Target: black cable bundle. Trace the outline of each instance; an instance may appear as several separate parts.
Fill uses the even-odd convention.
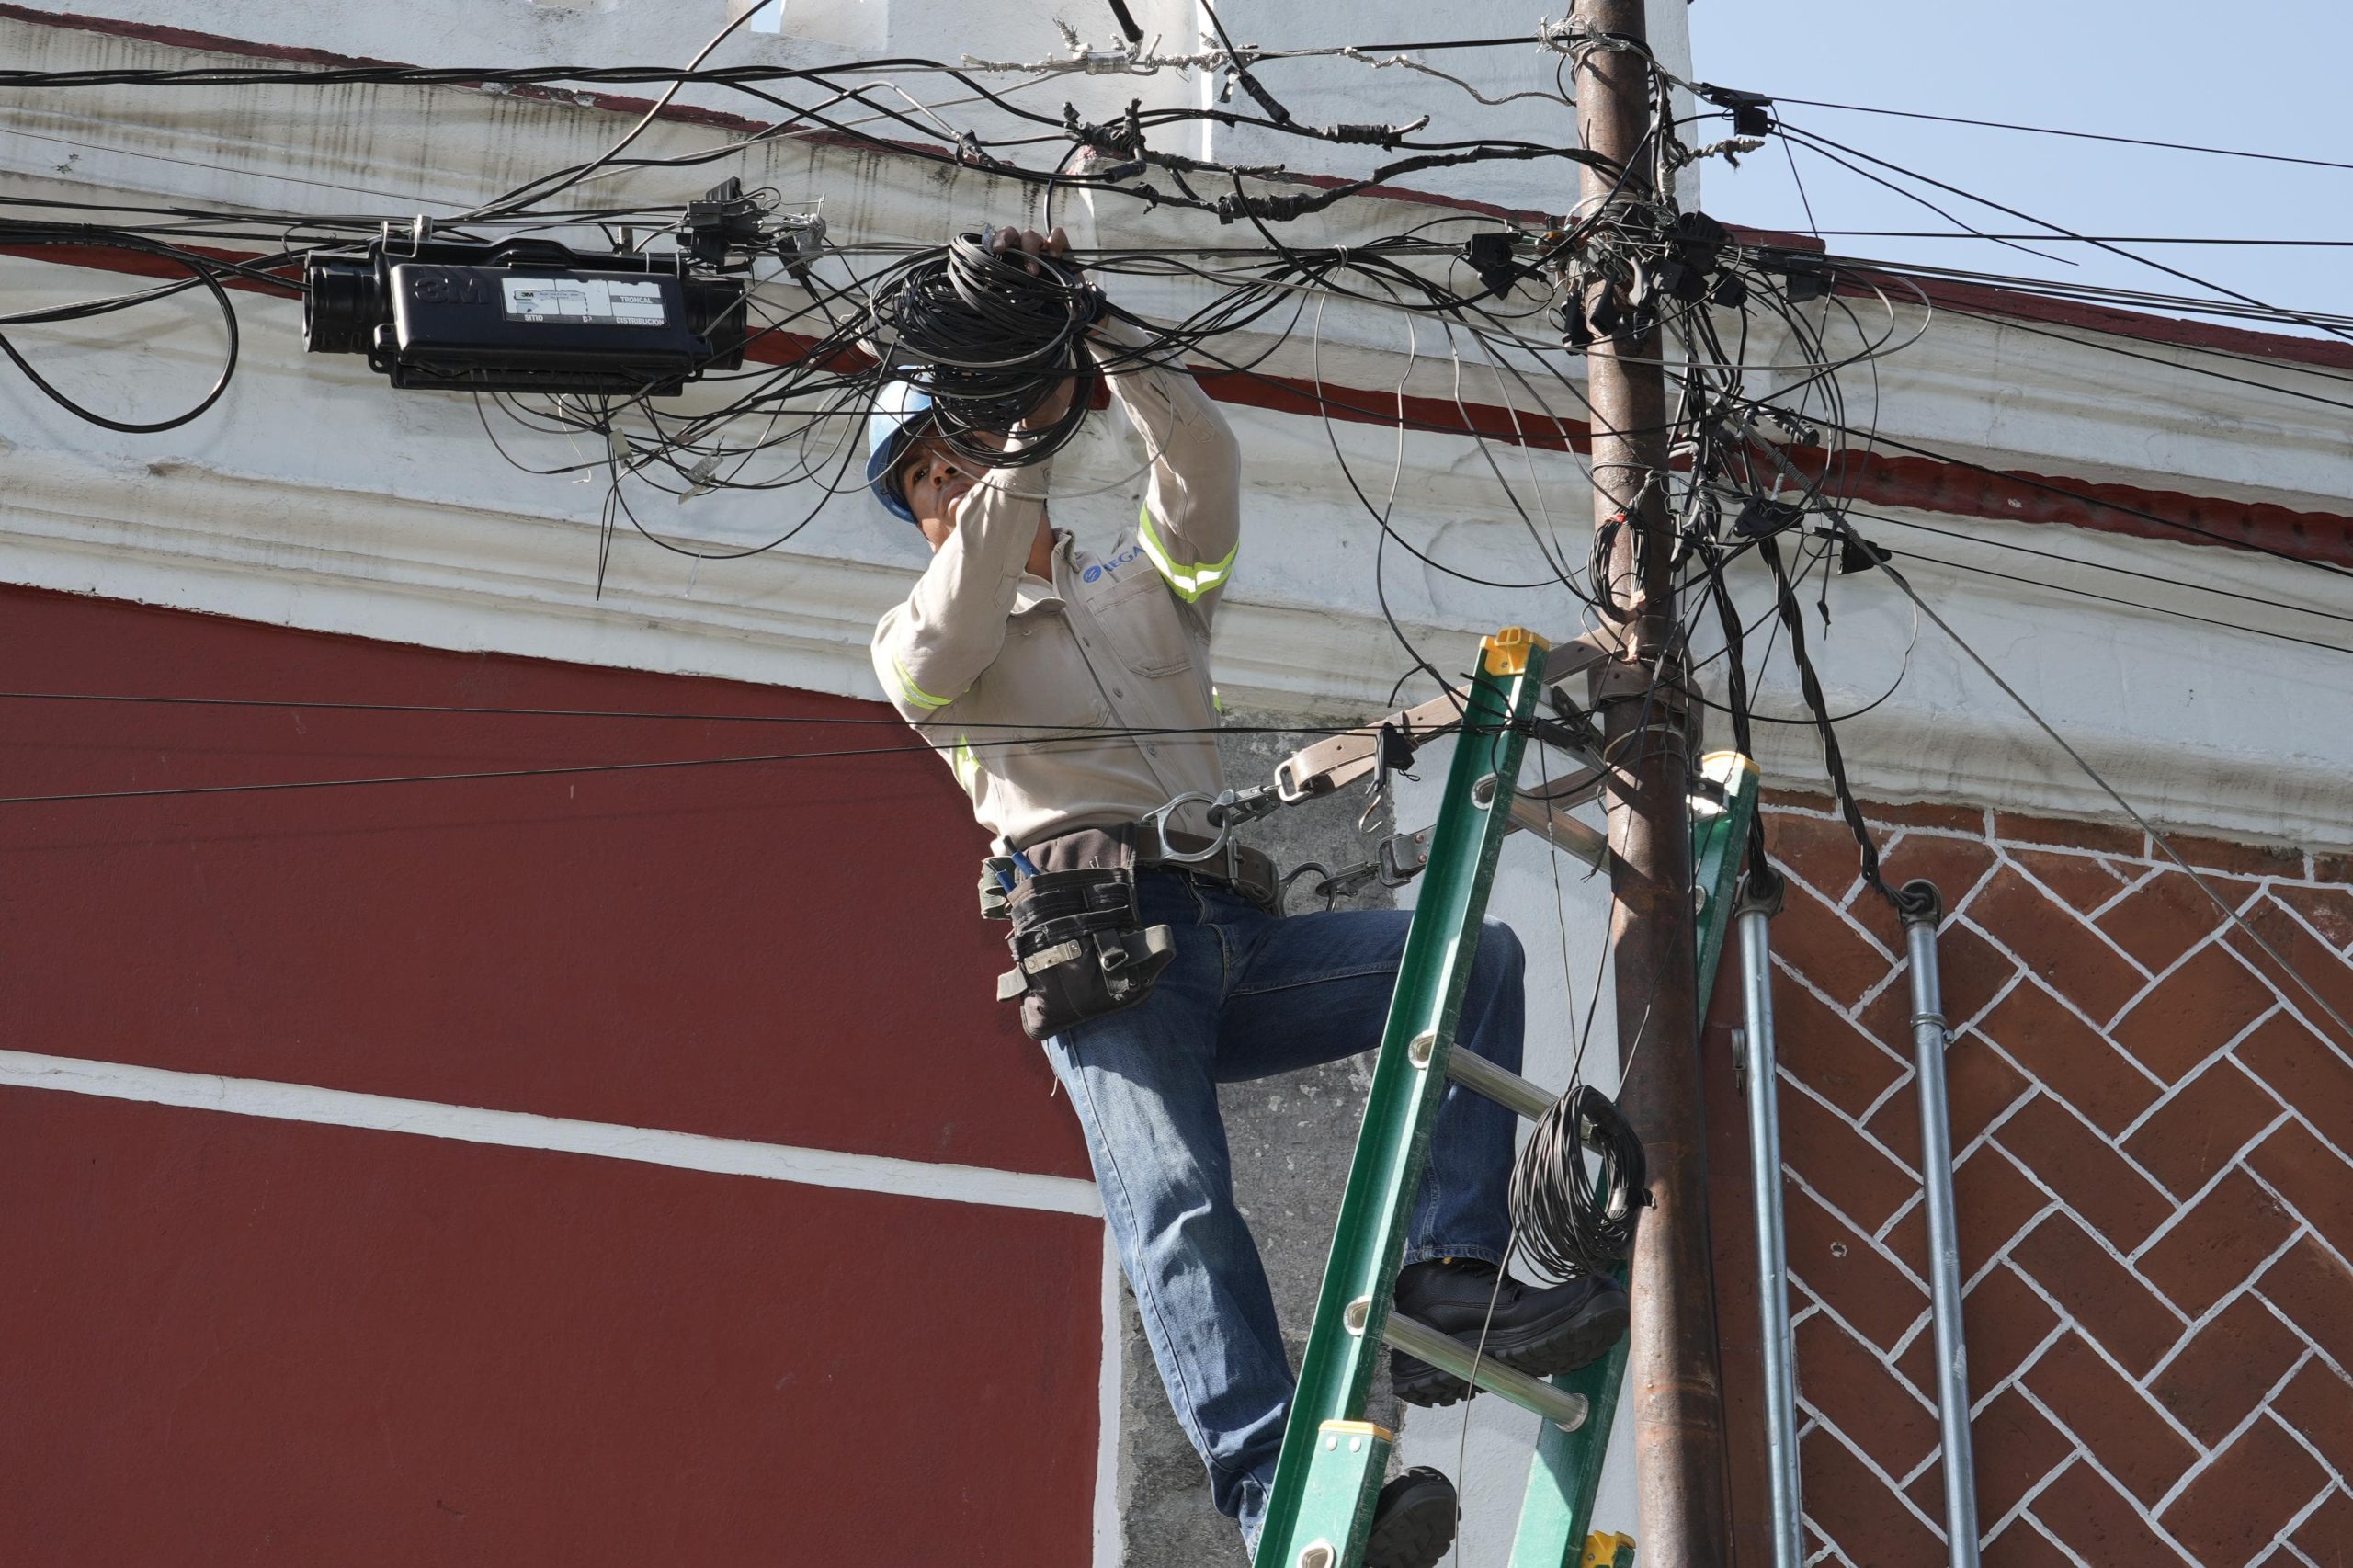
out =
[[[1520,1254],[1535,1267],[1558,1279],[1601,1273],[1630,1256],[1640,1210],[1650,1204],[1645,1157],[1640,1140],[1608,1097],[1588,1085],[1578,1085],[1556,1103],[1537,1124],[1515,1166],[1509,1193]],[[1589,1147],[1598,1158],[1589,1176],[1585,1153]]]
[[[875,292],[871,309],[897,373],[932,397],[935,434],[959,452],[995,468],[1041,462],[1066,443],[1086,414],[1093,368],[1084,338],[1102,310],[1102,294],[1066,262],[1051,256],[994,251],[983,235],[966,233],[944,250],[904,266]],[[1007,448],[996,444],[1060,389],[1076,381],[1068,408],[1059,419]]]
[[[222,278],[241,276],[267,285],[300,292],[293,283],[267,270],[286,254],[256,258],[258,265],[241,265],[126,231],[101,226],[0,220],[0,243],[13,247],[57,247],[112,249],[161,258],[188,269],[189,276],[112,297],[58,306],[14,312],[0,316],[0,326],[84,321],[178,294],[199,285],[208,290],[220,313],[226,336],[226,360],[210,390],[188,410],[165,419],[142,422],[120,420],[97,412],[74,400],[49,381],[6,335],[0,334],[0,352],[50,401],[85,422],[112,431],[138,435],[167,432],[193,422],[219,403],[234,376],[240,358],[241,325]]]

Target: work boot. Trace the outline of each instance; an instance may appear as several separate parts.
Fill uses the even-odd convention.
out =
[[[1363,1563],[1365,1568],[1436,1568],[1452,1543],[1457,1528],[1458,1500],[1454,1486],[1439,1471],[1417,1466],[1385,1483],[1377,1501]]]
[[[1627,1330],[1628,1310],[1624,1289],[1609,1276],[1592,1276],[1545,1288],[1519,1282],[1483,1261],[1439,1258],[1409,1266],[1399,1272],[1393,1310],[1515,1369],[1540,1379],[1573,1370],[1602,1357]],[[1475,1388],[1415,1358],[1392,1351],[1391,1374],[1398,1398],[1423,1406],[1447,1406],[1476,1392]]]

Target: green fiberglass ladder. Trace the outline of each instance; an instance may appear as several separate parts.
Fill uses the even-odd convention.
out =
[[[1256,1559],[1256,1568],[1359,1568],[1394,1437],[1364,1418],[1376,1358],[1383,1344],[1532,1411],[1540,1420],[1509,1568],[1631,1568],[1633,1542],[1626,1537],[1587,1535],[1626,1361],[1624,1339],[1592,1365],[1546,1381],[1474,1356],[1454,1338],[1390,1312],[1408,1219],[1446,1081],[1450,1079],[1532,1119],[1552,1108],[1555,1096],[1451,1044],[1502,843],[1516,825],[1539,832],[1559,848],[1594,861],[1608,853],[1589,826],[1563,815],[1566,806],[1593,797],[1606,770],[1597,766],[1563,788],[1519,792],[1517,775],[1546,674],[1547,644],[1524,630],[1508,627],[1483,641],[1435,826],[1405,839],[1426,881],[1416,903]],[[1737,754],[1716,754],[1702,767],[1711,792],[1693,801],[1693,867],[1699,895],[1699,994],[1709,994],[1756,802],[1756,767]],[[1295,758],[1286,790],[1332,788],[1334,751]],[[1359,776],[1370,747],[1357,744],[1342,775]],[[1590,647],[1574,650],[1580,667],[1595,658]]]

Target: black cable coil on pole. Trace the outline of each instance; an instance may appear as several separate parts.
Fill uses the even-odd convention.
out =
[[[1599,1274],[1630,1256],[1640,1210],[1650,1205],[1645,1155],[1640,1140],[1608,1096],[1582,1083],[1562,1096],[1537,1123],[1514,1168],[1509,1193],[1520,1255],[1537,1268],[1558,1279]],[[1597,1164],[1588,1175],[1586,1150],[1594,1153]]]
[[[965,233],[940,253],[922,256],[902,267],[875,290],[871,308],[882,350],[897,374],[931,397],[933,434],[963,456],[995,468],[1042,462],[1067,442],[1087,413],[1095,367],[1084,340],[1103,310],[1103,295],[1068,263],[1052,256],[994,252],[983,235]],[[983,437],[1002,437],[1040,408],[1057,389],[1075,381],[1069,408],[1052,423],[1004,448]]]

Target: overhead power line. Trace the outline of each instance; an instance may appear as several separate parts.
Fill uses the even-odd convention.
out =
[[[482,781],[700,768],[722,766],[924,755],[941,749],[915,738],[905,744],[785,753],[563,765],[418,774],[41,793],[0,797],[0,806],[175,798],[465,781]],[[1103,729],[1076,733],[971,740],[964,743],[975,751],[999,747],[1052,745],[1071,747],[1142,735],[1254,733],[1246,730]],[[1314,726],[1289,726],[1261,733],[1292,734],[1318,733]],[[879,721],[904,730],[904,720]]]
[[[2299,314],[2188,272],[2120,248],[2112,243],[2092,240],[2079,233],[1984,196],[1820,135],[1783,124],[1780,129],[1821,153],[1832,149],[1909,179],[1953,195],[2019,221],[2046,226],[2052,236],[2091,244],[2105,251],[2223,296],[2245,306],[2258,309],[2338,337],[2353,340],[2353,331],[2348,331],[2334,318]]]
[[[2045,278],[2004,274],[1918,262],[1832,255],[1820,258],[1820,264],[1849,272],[1876,273],[1923,280],[1967,283],[2014,292],[2106,305],[2126,311],[2255,322],[2274,325],[2325,325],[2330,328],[2353,326],[2353,314],[2278,307],[2254,301],[2245,302]],[[1953,237],[1972,239],[1984,237],[1972,231]],[[2043,239],[2063,244],[2067,236],[2044,235]],[[2131,257],[2154,267],[2163,265],[2142,257]],[[2113,249],[2111,243],[2093,241],[2094,244]]]
[[[1975,545],[1995,547],[2007,555],[2033,556],[2075,568],[2129,577],[2178,590],[2223,597],[2290,615],[2304,615],[2353,627],[2353,614],[2290,603],[2274,597],[2243,592],[2198,580],[2168,575],[2033,547],[2017,542],[1861,510],[1849,506],[1844,508],[1847,516],[1865,521],[1883,523]],[[2141,601],[2118,600],[2133,608],[2173,613]],[[2048,584],[2047,576],[2033,581]]]
[[[2353,163],[2298,155],[2240,150],[2189,143],[1915,111],[1911,111],[1774,95],[1772,102],[1859,113],[2196,153],[2353,171]]]
[[[1822,478],[1800,472],[1778,449],[1749,442],[1750,447],[1828,520],[1852,571],[1875,572],[1890,582],[2054,744],[2189,878],[2214,906],[2353,1040],[2353,1022],[2305,975],[2288,961],[2264,934],[2184,858],[2169,839],[1911,585],[1888,554],[1855,532],[1844,500],[1824,491]],[[1819,714],[1824,710],[1819,688],[1798,636],[1802,615],[1776,551],[1770,531],[1757,540],[1778,583],[1780,614],[1791,633],[1791,649],[1810,706]],[[1863,869],[1867,880],[1876,875],[1876,855],[1844,776],[1832,727],[1825,722],[1821,726],[1825,765],[1863,852]],[[1737,636],[1737,619],[1726,616],[1728,640]],[[1735,717],[1735,728],[1745,741],[1745,719]]]
[[[0,691],[0,701],[87,703],[445,716],[622,720],[645,722],[904,728],[904,721],[895,716],[744,714],[700,711],[465,706],[277,698],[238,698],[153,694],[37,691]],[[1338,734],[1347,733],[1357,725],[1286,724],[1279,729],[1222,724],[1213,730],[1179,726],[1138,727],[966,722],[964,729],[1017,731],[1022,738],[1126,739],[1221,733]]]
[[[2298,387],[2291,387],[2230,373],[2193,358],[2177,359],[2132,348],[2115,339],[2120,335],[2101,333],[2096,326],[2073,331],[2058,331],[2012,316],[1964,310],[1948,303],[1944,308],[1949,313],[1999,328],[2084,347],[2173,369],[2186,370],[2227,383],[2303,400],[2323,406],[2353,412],[2353,402],[2332,398]],[[2234,362],[2313,375],[2342,384],[2353,384],[2353,377],[2330,374],[2325,369],[2254,357],[2224,354],[2200,346],[2165,344],[2166,349],[2189,355],[2218,355]]]
[[[2185,873],[2215,907],[2294,983],[2318,1009],[2336,1023],[2347,1041],[2353,1041],[2353,1023],[2313,982],[2287,960],[2257,928],[2177,850],[2173,843],[2034,707],[1895,570],[1883,562],[1879,567],[1904,595],[2039,729]]]
[[[1825,425],[1861,444],[1870,444],[1952,465],[1972,472],[2001,479],[2094,509],[2148,522],[2215,543],[2242,549],[2322,571],[2337,577],[2353,577],[2353,569],[2204,528],[2150,510],[2109,499],[2037,476],[2002,470],[1915,443],[1910,443],[1874,430],[1824,419]]]
[[[2056,244],[2075,243],[2096,244],[2143,244],[2325,248],[2353,247],[2353,239],[2306,239],[2124,235],[2054,235],[2045,233],[2013,233],[1945,231],[1846,230],[1825,229],[1810,231],[1818,237],[1859,237],[1987,241],[2033,241]]]
[[[2165,616],[2222,630],[2234,634],[2257,636],[2331,653],[2353,655],[2353,648],[2252,625],[2237,620],[2227,620],[2050,581],[2049,577],[2029,577],[1986,566],[1907,551],[1904,558],[1946,569],[1987,576],[2034,589],[2063,594],[2142,612]],[[1904,526],[1899,519],[1878,519]],[[1851,513],[1859,518],[1867,514]]]

